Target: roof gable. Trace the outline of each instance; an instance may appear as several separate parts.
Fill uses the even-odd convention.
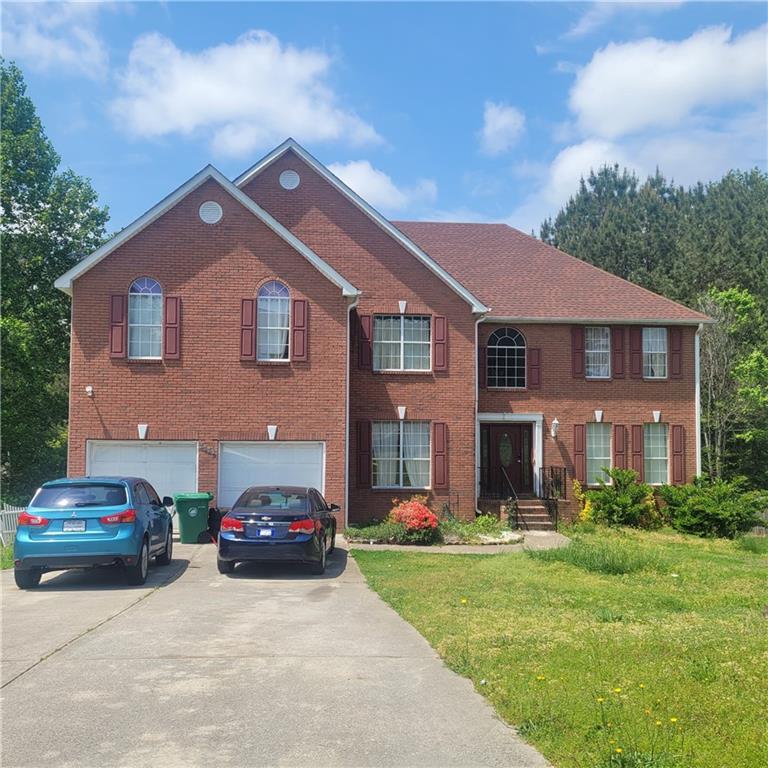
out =
[[[256,176],[289,151],[293,151],[297,156],[337,190],[381,229],[389,235],[405,249],[420,261],[434,274],[467,302],[475,313],[481,314],[488,311],[488,307],[470,290],[409,237],[352,190],[293,139],[289,138],[250,168],[236,178],[234,183],[239,187],[243,187]]]
[[[58,278],[54,283],[55,287],[71,295],[73,281],[93,267],[126,242],[139,233],[209,179],[215,181],[238,202],[252,213],[281,238],[303,256],[322,274],[341,289],[343,295],[351,297],[358,296],[360,292],[330,265],[285,227],[244,193],[213,166],[208,165],[99,248]]]

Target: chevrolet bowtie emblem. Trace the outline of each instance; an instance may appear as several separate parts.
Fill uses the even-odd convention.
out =
[[[264,521],[268,521],[272,519],[271,517],[267,516],[263,516],[260,518]]]

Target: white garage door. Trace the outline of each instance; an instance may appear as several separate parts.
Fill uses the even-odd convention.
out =
[[[258,485],[299,485],[316,488],[324,493],[324,444],[320,442],[285,442],[272,441],[268,442],[220,442],[219,461],[219,484],[217,502],[221,507],[230,507],[247,487]]]
[[[98,441],[88,441],[87,470],[88,475],[117,475],[142,477],[149,481],[161,497],[183,492],[197,492],[197,444],[193,442],[170,441]]]

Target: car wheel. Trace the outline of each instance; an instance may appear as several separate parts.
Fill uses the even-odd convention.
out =
[[[217,566],[219,573],[224,574],[230,574],[234,571],[235,563],[234,561],[223,560],[223,559],[217,557]]]
[[[14,572],[15,583],[19,589],[28,589],[37,587],[40,583],[42,572],[38,570],[21,570],[15,569]]]
[[[148,541],[144,538],[136,563],[132,566],[126,567],[126,579],[130,585],[143,585],[146,581],[148,572],[149,552]]]
[[[327,554],[330,555],[335,551],[335,547],[336,527],[335,522],[332,527],[330,542],[330,546],[329,546]]]
[[[164,566],[168,565],[172,562],[173,540],[173,533],[172,528],[169,524],[167,535],[165,548],[162,554],[158,555],[156,559],[157,564]]]
[[[321,557],[319,561],[311,564],[310,570],[313,575],[323,575],[326,569],[327,551],[327,541],[325,536],[322,541],[321,552]]]

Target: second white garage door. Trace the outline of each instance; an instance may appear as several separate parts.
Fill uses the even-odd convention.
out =
[[[294,485],[314,487],[324,493],[324,442],[288,442],[270,441],[266,442],[221,442],[219,453],[219,483],[217,503],[220,507],[230,508],[241,493],[251,485]]]

